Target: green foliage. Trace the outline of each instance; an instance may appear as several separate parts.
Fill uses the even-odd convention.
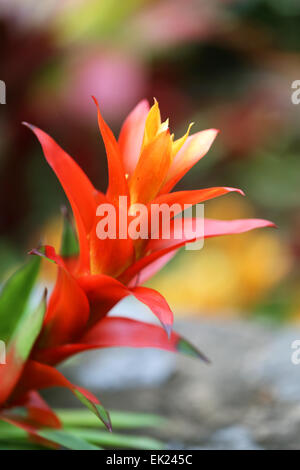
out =
[[[13,348],[16,355],[14,358],[22,361],[22,363],[26,361],[37,338],[41,330],[46,309],[46,290],[40,303],[36,309],[31,309],[25,312],[25,313],[20,319],[17,325],[15,330],[12,335],[8,344],[8,349]]]
[[[110,414],[111,420],[113,424],[113,429],[135,429],[153,427],[160,427],[165,423],[165,419],[157,415],[146,413],[123,412],[115,411],[111,411]],[[57,409],[55,412],[62,422],[65,427],[99,427],[101,424],[95,415],[84,409]]]
[[[32,257],[29,262],[13,274],[3,287],[0,298],[0,339],[5,342],[8,342],[20,321],[25,313],[28,302],[31,293],[37,277],[40,265],[40,259],[37,257]]]
[[[71,432],[69,433],[62,430],[42,429],[44,430],[39,430],[37,434],[41,437],[46,439],[59,445],[62,447],[73,450],[100,450],[100,446],[95,446],[91,444],[77,435]]]
[[[68,211],[64,211],[64,222],[62,238],[61,245],[60,254],[64,257],[68,257],[75,256],[79,254],[79,245],[74,226],[67,212]]]
[[[37,431],[37,435],[58,445],[63,448],[75,450],[99,450],[103,448],[132,449],[163,449],[165,446],[163,442],[154,438],[143,435],[132,435],[117,433],[115,431],[112,433],[99,429],[99,422],[94,415],[85,410],[78,409],[55,410],[63,425],[63,429],[58,430],[54,429],[42,429]],[[160,427],[165,421],[157,415],[137,413],[133,413],[113,411],[111,414],[113,422],[114,430],[119,429],[135,429],[151,427]],[[0,449],[38,449],[43,447],[31,444],[28,440],[28,435],[24,430],[5,422],[0,422]]]
[[[110,418],[109,414],[101,404],[98,404],[94,403],[85,396],[77,389],[73,391],[75,395],[81,402],[84,405],[100,419],[106,426],[109,430],[111,429],[111,425]]]

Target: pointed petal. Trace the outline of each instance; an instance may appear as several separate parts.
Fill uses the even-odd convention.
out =
[[[131,203],[141,203],[146,204],[152,200],[158,193],[170,167],[171,157],[171,143],[169,130],[159,133],[158,136],[147,145],[143,149],[135,170],[129,182],[130,193],[131,197]]]
[[[133,110],[128,116],[122,126],[118,142],[122,158],[125,171],[127,175],[131,176],[137,164],[141,151],[147,115],[149,111],[149,105],[147,100],[142,100]]]
[[[208,130],[202,131],[190,136],[175,157],[168,172],[165,183],[161,189],[160,193],[169,193],[179,180],[203,157],[204,157],[209,150],[219,131],[214,129],[210,129]]]
[[[167,222],[166,229],[173,218],[187,209],[192,206],[229,193],[232,192],[237,192],[244,196],[244,194],[242,190],[236,188],[226,187],[215,187],[199,190],[181,191],[164,194],[161,194],[152,201],[148,203],[147,210],[141,217],[141,225],[145,223],[148,228],[148,239],[161,237],[162,226],[158,211],[165,215],[164,224]],[[147,242],[142,242],[142,252],[148,251]],[[137,249],[137,242],[135,245]]]
[[[42,147],[46,159],[58,178],[71,205],[76,222],[78,232],[80,248],[81,269],[88,269],[89,263],[89,252],[87,240],[87,235],[92,228],[96,211],[96,207],[95,196],[97,192],[83,171],[71,157],[47,134],[38,128],[29,124],[23,123],[32,130],[38,139]]]
[[[189,135],[190,130],[193,125],[193,123],[191,123],[188,127],[188,128],[185,134],[180,138],[176,140],[172,143],[172,160],[182,147],[186,141]]]
[[[145,124],[145,129],[143,143],[143,147],[147,145],[148,145],[149,142],[153,140],[161,129],[161,117],[158,103],[156,99],[154,97],[154,103],[150,109],[147,116]]]
[[[111,425],[109,415],[95,396],[88,391],[71,383],[56,369],[48,365],[43,364],[36,361],[30,360],[27,363],[20,381],[17,386],[15,393],[16,398],[20,397],[32,390],[39,390],[52,387],[62,387],[67,388],[104,423],[107,428],[111,431]]]
[[[90,309],[90,315],[89,326],[100,320],[105,315],[123,298],[131,294],[127,287],[112,277],[102,274],[96,275],[84,276],[78,279],[79,285],[85,293],[89,301]]]
[[[49,245],[45,245],[37,249],[35,248],[29,251],[28,253],[29,255],[33,255],[44,258],[51,262],[58,265],[59,266],[64,269],[66,269],[66,266],[64,261],[62,257],[56,253],[55,248]]]
[[[18,403],[14,403],[14,407],[9,409],[9,415],[12,419],[14,417],[26,423],[39,427],[44,426],[42,427],[61,428],[62,426],[60,420],[54,412],[39,394],[38,392],[34,391],[29,391]]]
[[[88,300],[85,294],[71,274],[67,271],[61,258],[55,252],[53,247],[47,246],[39,250],[32,250],[32,254],[43,256],[57,264],[58,271],[56,283],[48,305],[42,332],[38,340],[36,348],[43,348],[56,346],[63,343],[72,341],[78,337],[82,332],[88,321],[89,315],[89,305]]]
[[[80,344],[67,345],[45,351],[42,358],[50,363],[54,364],[78,353],[92,349],[115,347],[156,348],[174,352],[180,352],[200,359],[208,363],[209,361],[205,355],[183,338],[173,331],[168,339],[163,328],[159,326],[130,319],[117,317],[106,317],[97,323],[82,339]]]
[[[131,291],[137,299],[149,307],[151,311],[155,314],[161,323],[167,334],[169,338],[170,336],[173,325],[173,313],[170,308],[164,297],[160,293],[153,289],[144,287],[136,287],[131,289]]]
[[[45,319],[43,330],[38,342],[38,348],[44,348],[54,346],[75,340],[81,334],[87,323],[89,316],[89,305],[85,294],[71,275],[62,268],[58,267],[58,272],[57,279],[54,290],[50,298]]]
[[[138,273],[135,278],[132,279],[128,285],[130,287],[134,287],[140,285],[141,285],[147,281],[151,278],[158,272],[176,255],[177,251],[178,250],[175,250],[169,253],[168,253],[147,266]]]
[[[274,223],[263,219],[246,219],[226,220],[204,219],[204,239],[208,238],[226,235],[240,234],[254,229],[268,227],[275,227]],[[148,248],[153,254],[158,251],[176,247],[195,241],[202,236],[201,232],[198,237],[194,231],[196,227],[195,224],[195,219],[185,218],[185,232],[181,240],[176,233],[176,224],[173,225],[174,230],[169,240],[150,240]]]
[[[163,329],[159,326],[126,318],[112,317],[107,317],[94,326],[82,339],[86,344],[97,344],[103,347],[116,347],[120,346],[129,347],[139,347],[137,348],[151,347],[176,352],[183,349],[182,344],[183,339],[176,333],[172,332],[168,340]],[[200,358],[204,360],[208,361],[204,355],[186,341],[190,346],[190,350],[186,349],[187,354]]]
[[[136,299],[145,304],[160,321],[169,335],[173,322],[173,314],[165,299],[157,291],[143,287],[135,287],[131,289],[125,286],[117,280],[111,277],[103,275],[95,275],[93,276],[87,276],[79,278],[78,282],[88,298],[91,311],[90,325],[98,321],[104,316],[122,299],[130,295],[134,295]]]
[[[235,188],[227,187],[214,187],[210,188],[198,190],[181,191],[164,194],[159,195],[158,197],[154,199],[153,204],[166,204],[170,206],[174,204],[180,205],[177,210],[174,210],[174,215],[172,212],[172,218],[179,213],[189,207],[202,202],[227,194],[231,192],[237,192],[242,195],[244,195],[243,191],[239,189]],[[149,211],[151,208],[151,204],[149,204]]]
[[[118,144],[111,130],[104,120],[100,112],[99,104],[94,96],[93,99],[97,107],[98,115],[98,123],[99,127],[104,143],[106,151],[108,164],[109,178],[109,184],[107,192],[107,196],[114,204],[118,205],[118,200],[120,195],[128,195],[128,186],[122,161]]]
[[[33,346],[41,330],[46,309],[46,290],[38,307],[34,310],[27,312],[25,310],[9,340],[7,346],[6,359],[6,363],[0,366],[0,407],[10,396],[23,371],[24,365],[31,352]]]
[[[139,272],[163,256],[187,244],[195,241],[202,236],[202,233],[195,237],[194,233],[190,235],[186,233],[180,240],[173,230],[173,234],[170,239],[156,240],[150,240],[148,247],[151,253],[138,261],[124,272],[120,278],[121,282],[128,283],[133,278],[138,275]],[[259,219],[241,219],[225,221],[210,219],[204,219],[204,238],[235,234],[240,234],[257,228],[270,227],[275,227],[274,223],[267,220]],[[188,226],[188,219],[186,219]]]

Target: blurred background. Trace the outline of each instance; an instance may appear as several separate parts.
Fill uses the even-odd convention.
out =
[[[151,386],[170,375],[172,387],[179,381],[166,409],[156,396],[158,410],[174,413],[170,403],[181,402],[183,392],[198,411],[190,412],[191,429],[206,441],[208,434],[197,423],[207,423],[206,430],[225,432],[225,439],[233,440],[231,432],[247,440],[249,428],[259,442],[270,447],[284,442],[284,433],[276,435],[275,406],[280,426],[297,418],[286,443],[297,448],[300,422],[300,408],[295,409],[300,393],[297,367],[290,365],[290,342],[297,337],[300,315],[300,158],[300,107],[291,103],[292,82],[300,78],[300,4],[298,0],[61,0],[0,0],[1,80],[5,81],[7,89],[6,104],[0,107],[0,283],[24,258],[24,253],[41,239],[57,245],[60,231],[60,207],[66,200],[57,180],[45,162],[35,139],[20,123],[24,120],[34,123],[51,134],[76,160],[99,189],[106,190],[107,172],[103,143],[99,137],[92,94],[98,98],[105,117],[117,135],[124,118],[140,99],[157,97],[164,119],[170,116],[170,127],[180,136],[189,122],[194,121],[193,132],[212,127],[222,130],[209,153],[181,182],[177,189],[192,189],[220,185],[241,187],[248,197],[230,195],[205,204],[206,216],[220,218],[264,217],[274,221],[280,229],[255,231],[247,234],[206,241],[204,249],[198,252],[183,251],[149,284],[165,295],[183,329],[189,331],[202,348],[207,345],[217,365],[207,373],[186,358],[171,366],[169,356],[161,354],[154,364],[164,365],[159,378],[135,379],[144,385],[140,392],[141,404],[115,392],[116,403],[123,407],[151,408]],[[228,398],[224,384],[238,375],[243,383],[228,391]],[[194,392],[179,388],[186,373],[192,382]],[[249,356],[265,370],[248,371]],[[282,391],[292,380],[292,386],[286,394],[294,405],[282,405],[287,396]],[[246,397],[236,418],[237,396]],[[163,386],[164,400],[170,392],[168,382]],[[210,446],[217,446],[222,436],[212,438]],[[220,400],[220,407],[212,403],[212,397]],[[246,428],[239,429],[244,419],[248,421]],[[52,278],[53,272],[44,271],[44,276]],[[276,406],[284,407],[282,418]],[[214,421],[207,410],[215,410]],[[187,430],[187,442],[194,442]],[[271,395],[278,385],[279,395]],[[216,396],[221,386],[224,394]],[[248,397],[254,386],[255,394]]]

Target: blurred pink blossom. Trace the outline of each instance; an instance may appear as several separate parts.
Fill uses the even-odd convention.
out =
[[[218,20],[218,3],[214,0],[206,1],[208,0],[162,0],[143,8],[140,13],[136,14],[132,21],[133,29],[137,30],[142,41],[144,41],[147,45],[168,46],[183,42],[207,37],[214,33]]]
[[[135,58],[129,56],[122,51],[100,50],[99,49],[89,53],[84,52],[81,56],[70,63],[68,72],[69,78],[66,82],[66,86],[63,91],[65,104],[69,109],[77,113],[83,118],[94,118],[95,110],[90,98],[92,94],[98,98],[106,118],[110,120],[117,121],[140,99],[145,95],[146,83],[146,74],[143,65]]]

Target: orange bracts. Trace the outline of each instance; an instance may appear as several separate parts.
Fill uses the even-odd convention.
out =
[[[99,239],[96,232],[98,204],[112,203],[117,211],[124,210],[119,203],[120,197],[126,196],[129,212],[134,203],[170,205],[177,203],[190,206],[233,191],[243,194],[241,190],[227,187],[219,187],[190,191],[170,192],[174,186],[193,165],[207,153],[218,132],[213,128],[189,136],[190,126],[184,136],[176,140],[170,133],[167,120],[162,123],[157,100],[150,109],[146,100],[139,103],[126,119],[122,127],[118,142],[102,116],[97,102],[94,97],[98,112],[98,124],[105,146],[108,160],[109,182],[106,195],[95,189],[85,174],[68,154],[46,133],[34,126],[27,124],[33,131],[41,143],[46,159],[56,174],[70,202],[76,223],[79,243],[79,253],[70,261],[62,256],[58,256],[52,247],[45,247],[43,252],[34,252],[43,255],[58,264],[58,278],[46,313],[43,331],[35,348],[37,356],[47,362],[48,351],[74,342],[105,317],[109,310],[122,298],[132,295],[151,309],[170,337],[173,320],[173,315],[165,299],[157,292],[140,285],[143,281],[163,266],[181,246],[197,239],[197,234],[177,236],[174,220],[169,221],[171,226],[169,239],[132,240],[131,238]],[[244,232],[255,228],[274,225],[268,221],[256,219],[246,219],[231,221],[204,220],[204,237]],[[56,350],[51,356],[59,360],[59,354]]]
[[[164,204],[170,207],[175,204],[192,206],[233,191],[243,194],[241,190],[228,187],[218,187],[189,191],[170,192],[176,184],[208,151],[218,132],[215,128],[189,135],[191,125],[184,136],[176,140],[169,130],[168,121],[162,122],[157,100],[150,109],[146,100],[139,103],[126,119],[122,127],[118,141],[102,117],[96,100],[98,111],[98,122],[107,153],[109,180],[106,195],[97,190],[74,160],[46,133],[33,125],[25,124],[34,132],[41,144],[47,161],[57,176],[70,203],[76,224],[79,248],[75,249],[73,234],[69,226],[68,247],[64,245],[59,256],[50,245],[31,251],[32,254],[46,257],[57,265],[58,272],[56,284],[48,303],[39,333],[28,358],[15,365],[13,351],[8,364],[1,369],[0,418],[13,422],[14,418],[4,410],[25,400],[29,416],[33,407],[37,415],[59,425],[33,391],[51,386],[63,386],[69,389],[110,427],[109,416],[94,396],[67,381],[54,367],[59,362],[79,352],[91,349],[118,346],[153,347],[174,351],[181,351],[207,361],[206,357],[172,330],[173,314],[165,299],[157,291],[140,285],[169,261],[179,248],[203,236],[192,231],[178,237],[177,229],[172,216],[170,222],[170,237],[144,240],[134,240],[129,237],[99,239],[96,232],[98,220],[97,211],[99,204],[112,204],[118,214],[127,209],[131,220],[136,216],[131,212],[132,204]],[[126,296],[133,296],[148,307],[158,319],[163,327],[125,318],[106,316],[112,307]],[[273,226],[271,222],[258,219],[245,219],[229,221],[206,219],[204,223],[204,238],[241,233],[260,227]],[[119,204],[120,198],[126,196],[127,204],[125,209]]]

